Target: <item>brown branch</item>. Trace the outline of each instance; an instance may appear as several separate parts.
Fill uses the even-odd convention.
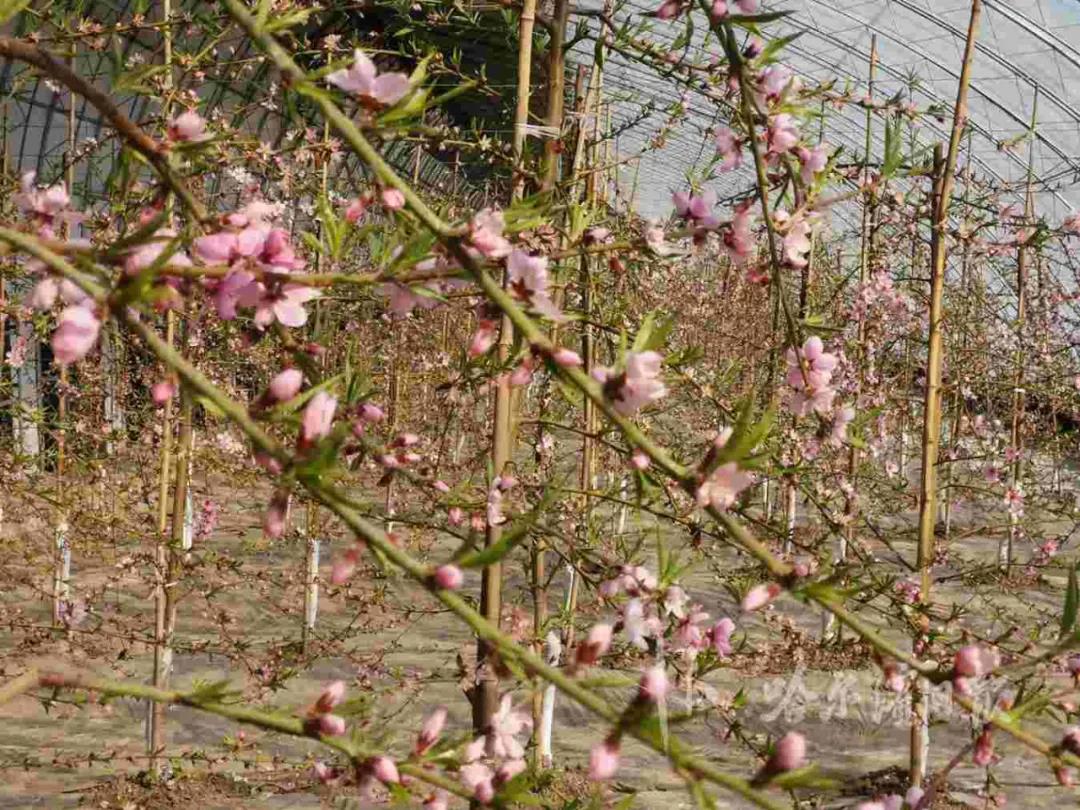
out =
[[[125,115],[105,93],[82,78],[69,67],[44,50],[19,39],[0,36],[0,55],[32,65],[63,84],[76,94],[80,95],[101,112],[104,117],[136,151],[143,155],[198,221],[205,222],[211,218],[205,208],[194,196],[170,164],[166,146],[152,137]]]

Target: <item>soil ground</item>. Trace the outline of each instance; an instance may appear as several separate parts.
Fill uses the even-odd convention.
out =
[[[353,694],[366,698],[355,719],[373,739],[390,739],[390,749],[405,751],[424,711],[443,703],[450,709],[449,731],[464,739],[470,723],[458,661],[472,650],[470,635],[418,587],[368,567],[345,589],[324,588],[317,631],[305,660],[297,642],[301,620],[303,543],[298,538],[267,545],[258,531],[263,491],[240,493],[225,475],[196,478],[196,491],[222,504],[222,518],[214,535],[195,549],[206,558],[195,589],[181,604],[175,687],[226,679],[253,698],[300,710],[329,679],[344,678]],[[162,785],[143,784],[145,707],[131,699],[82,706],[21,697],[0,708],[0,808],[46,807],[157,808],[306,808],[362,806],[355,793],[322,787],[309,775],[317,744],[275,736],[181,707],[167,711],[172,778]],[[881,675],[860,645],[820,647],[818,618],[785,597],[762,614],[740,615],[725,574],[747,565],[735,552],[718,545],[710,549],[712,564],[695,564],[683,584],[714,618],[732,615],[746,638],[736,656],[694,686],[694,705],[730,703],[741,689],[748,702],[739,714],[745,734],[780,734],[794,727],[808,736],[810,760],[855,787],[845,795],[830,794],[814,807],[845,807],[898,784],[908,740],[906,705],[880,690]],[[34,665],[73,667],[103,676],[148,680],[152,656],[145,640],[153,608],[140,556],[146,545],[131,535],[87,549],[73,537],[75,592],[95,594],[91,615],[69,635],[48,630],[48,517],[26,512],[5,527],[0,553],[0,573],[7,584],[0,596],[0,683]],[[966,608],[965,626],[991,636],[1007,629],[1057,621],[1064,592],[1064,575],[980,583],[951,575],[950,561],[936,567],[936,599]],[[1080,807],[1080,801],[1057,789],[1044,760],[1002,737],[992,772],[993,787],[1013,808]],[[582,777],[589,750],[604,731],[586,712],[560,698],[554,736],[559,777],[542,800],[546,806],[562,806],[562,799],[594,790]],[[652,753],[628,742],[612,797],[637,790],[634,807],[669,810],[692,806],[679,781]],[[733,773],[752,774],[760,762],[729,738],[723,722],[689,723],[683,732],[694,746]],[[973,739],[971,722],[943,701],[935,707],[930,766],[937,769]],[[975,510],[958,509],[949,559],[993,560],[999,537],[964,530],[984,522]],[[950,774],[948,794],[936,806],[984,806],[988,771],[965,760]],[[864,541],[883,569],[900,570],[896,555],[913,560],[909,512],[884,523],[892,549],[872,538]],[[510,570],[505,587],[509,603],[530,610],[521,574]],[[323,571],[347,543],[338,535],[323,549]],[[151,521],[149,512],[133,506],[127,524]],[[277,690],[275,676],[295,666],[300,670]],[[243,638],[246,648],[226,650],[222,639]],[[885,626],[871,605],[862,609],[863,618]],[[739,800],[720,794],[719,807],[743,807]],[[643,516],[633,525],[642,532],[654,526]],[[476,593],[476,575],[471,573],[464,592]],[[688,706],[682,688],[672,709]],[[1047,674],[1050,681],[1065,687],[1065,675]],[[562,580],[555,579],[552,594],[561,594]]]

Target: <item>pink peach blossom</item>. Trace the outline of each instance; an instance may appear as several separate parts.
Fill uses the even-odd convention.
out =
[[[300,436],[302,443],[309,445],[327,436],[330,432],[337,405],[337,399],[325,391],[320,391],[311,398],[303,413]]]
[[[51,345],[55,360],[62,365],[67,365],[83,359],[95,345],[101,328],[101,322],[93,311],[87,307],[76,305],[64,308],[58,319],[58,325],[52,336]]]
[[[303,373],[297,368],[287,368],[276,374],[269,384],[268,391],[271,399],[276,402],[283,402],[293,399],[299,392],[303,383]]]
[[[396,188],[386,188],[381,191],[380,196],[381,201],[384,207],[390,210],[394,211],[403,209],[406,202],[405,197],[403,192]]]
[[[657,665],[645,671],[639,683],[639,698],[650,703],[657,703],[664,699],[669,687],[669,682],[663,665]]]
[[[446,723],[448,714],[445,707],[438,707],[424,721],[413,751],[418,755],[422,755],[432,748],[438,740]]]
[[[585,640],[580,643],[576,650],[575,659],[577,665],[582,666],[595,664],[607,651],[611,647],[613,629],[610,624],[601,623],[593,626],[589,631]]]
[[[400,776],[398,770],[394,761],[388,757],[384,756],[376,756],[370,760],[369,766],[374,777],[384,784],[396,784],[400,783]]]
[[[381,106],[390,106],[401,100],[410,90],[409,78],[403,73],[396,72],[379,74],[375,64],[362,50],[356,49],[354,53],[354,62],[349,68],[336,71],[326,77],[327,81],[348,93],[358,96],[364,101]]]
[[[614,777],[618,770],[620,761],[620,747],[618,738],[608,738],[592,748],[590,755],[589,778],[594,781],[605,781]]]
[[[460,568],[450,564],[446,564],[437,568],[434,574],[434,581],[437,588],[454,591],[460,589],[464,582],[464,575]]]
[[[773,601],[782,591],[781,585],[771,582],[755,586],[748,591],[742,602],[742,609],[746,612],[752,612],[758,610]]]
[[[171,140],[182,142],[198,142],[206,140],[212,136],[207,131],[207,123],[195,110],[186,110],[174,119],[169,125],[168,134]]]
[[[326,685],[314,704],[313,712],[317,714],[324,714],[329,712],[334,708],[341,703],[346,692],[347,686],[343,680],[336,680]]]
[[[696,498],[700,507],[711,507],[721,510],[727,510],[734,505],[742,491],[753,483],[753,478],[750,474],[739,468],[737,462],[728,462],[721,465],[704,481],[697,487]]]

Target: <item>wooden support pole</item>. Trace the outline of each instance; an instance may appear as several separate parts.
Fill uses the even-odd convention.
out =
[[[60,365],[57,402],[56,459],[56,478],[59,497],[55,528],[56,550],[53,597],[53,623],[60,627],[65,616],[69,615],[71,551],[67,510],[68,506],[65,473],[67,457],[66,428],[68,413],[67,391],[69,383],[69,371],[67,365]],[[76,94],[69,91],[66,121],[65,180],[69,194],[74,194],[74,162],[77,121],[75,116]],[[77,50],[77,41],[72,41],[71,51],[66,61],[69,68],[74,67]],[[61,235],[65,238],[71,238],[70,227],[66,222],[62,227]]]
[[[968,232],[970,221],[969,195],[971,188],[972,148],[972,132],[969,128],[967,135],[966,161],[964,173],[964,189],[962,197],[963,209],[963,224],[962,228],[964,235],[961,257],[960,299],[968,303],[970,294],[969,284],[971,243]],[[959,380],[953,381],[951,418],[948,437],[948,446],[953,457],[959,444],[963,406],[963,398]],[[951,491],[954,475],[954,466],[950,457],[950,463],[946,465],[944,473],[943,524],[944,539],[947,543],[951,536],[953,515],[952,508],[953,499]],[[962,330],[959,349],[962,360],[967,348],[967,330]]]
[[[173,434],[172,401],[170,397],[162,407],[159,467],[158,504],[156,525],[154,565],[154,655],[152,681],[154,688],[165,689],[172,663],[171,650],[168,645],[169,607],[168,584],[169,580],[170,556],[167,537],[169,509],[170,476],[173,465]],[[161,704],[147,701],[146,741],[149,771],[156,773],[159,768],[159,759],[164,749],[164,710]],[[172,0],[163,0],[162,11],[163,63],[165,67],[164,84],[166,95],[162,107],[163,117],[167,119],[171,101],[172,77],[172,39],[171,22]],[[176,314],[170,309],[166,314],[166,343],[171,348],[175,340]]]
[[[554,684],[547,683],[538,702],[534,695],[534,730],[536,751],[535,758],[540,768],[549,768],[553,765],[552,744],[554,710],[557,694]],[[584,152],[583,139],[583,115],[588,103],[585,87],[585,67],[579,64],[574,86],[575,120],[578,126],[575,141],[574,153],[570,163],[568,182],[570,199],[576,201],[580,167]],[[553,630],[544,634],[544,624],[534,624],[537,640],[544,636],[543,653],[544,659],[553,666],[558,666],[563,649],[562,636]],[[547,574],[545,569],[543,541],[541,537],[538,542],[534,580],[543,600],[546,622]],[[567,565],[568,582],[564,598],[563,613],[567,613],[576,572],[572,565]],[[548,400],[545,396],[541,401],[541,411],[537,429],[537,447],[542,446],[545,440],[543,417]],[[557,322],[552,329],[552,342],[558,345],[560,327]],[[556,293],[558,304],[562,303],[563,290],[559,289]]]
[[[1023,427],[1025,406],[1024,373],[1025,356],[1024,345],[1024,334],[1027,311],[1027,294],[1029,251],[1026,234],[1018,247],[1017,259],[1016,292],[1017,304],[1015,330],[1013,395],[1010,436],[1010,447],[1013,454],[1010,472],[1010,487],[1015,493],[1023,494]],[[1023,228],[1028,228],[1031,224],[1034,212],[1033,181],[1035,134],[1039,93],[1037,84],[1034,92],[1031,122],[1029,132],[1029,154],[1026,181]],[[1021,536],[1020,511],[1018,507],[1009,509],[1009,533],[999,545],[999,567],[1007,573],[1012,563],[1014,548]]]
[[[875,204],[870,186],[873,139],[873,103],[867,105],[864,128],[863,181],[864,186],[861,217],[859,266],[859,280],[860,288],[868,282],[872,263],[873,245],[873,224]],[[852,443],[848,451],[847,478],[850,486],[845,497],[845,525],[837,535],[833,563],[840,568],[846,564],[849,545],[853,542],[855,533],[857,477],[859,458],[859,449]],[[858,366],[853,406],[859,409],[866,357],[865,345],[866,335],[866,317],[860,313],[857,325],[857,342],[855,353],[862,361]],[[878,58],[877,45],[877,34],[872,34],[869,57],[867,98],[872,102],[875,85]],[[841,630],[832,614],[827,611],[823,615],[822,637],[827,638],[835,634],[839,641]]]
[[[876,204],[870,186],[873,137],[873,118],[872,104],[867,107],[865,123],[864,168],[863,176],[865,189],[863,198],[860,249],[859,282],[861,287],[869,281],[873,260],[874,221]],[[854,538],[856,505],[855,496],[859,458],[859,448],[852,444],[849,450],[848,469],[848,478],[851,488],[845,499],[845,514],[848,518],[840,539],[835,562],[842,565],[846,560],[848,548]],[[860,361],[856,384],[854,408],[859,408],[867,355],[865,348],[867,323],[864,316],[860,315],[857,326],[857,351]],[[868,79],[868,97],[872,100],[875,86],[878,57],[877,46],[877,35],[873,34],[871,40]]]
[[[937,513],[937,472],[941,427],[941,395],[943,352],[943,296],[947,246],[945,240],[959,144],[967,119],[967,96],[982,0],[973,0],[947,156],[942,159],[941,144],[937,145],[935,152],[935,175],[937,187],[932,208],[932,237],[927,368],[924,401],[917,565],[920,576],[920,601],[924,607],[922,627],[924,638],[929,629],[927,609],[930,602],[931,569],[934,553],[935,520]],[[912,692],[912,715],[909,776],[912,785],[921,785],[926,773],[929,754],[929,688],[924,679],[917,679]]]
[[[550,192],[554,188],[558,174],[559,155],[561,151],[561,134],[564,116],[565,90],[565,66],[564,43],[570,7],[570,0],[555,0],[554,12],[552,16],[552,26],[549,33],[547,109],[545,123],[548,128],[545,142],[541,191]]]
[[[532,40],[535,18],[536,0],[528,0],[519,20],[518,77],[513,139],[515,177],[512,186],[512,200],[520,199],[525,192],[522,172],[531,92]],[[497,379],[493,417],[491,460],[493,473],[489,487],[497,487],[512,459],[513,427],[513,397],[508,373],[501,373]],[[478,735],[486,732],[497,709],[499,699],[497,675],[488,660],[494,651],[486,640],[477,639],[477,679],[473,696],[473,726]],[[553,31],[550,43],[549,65],[553,72],[549,75],[548,124],[561,129],[564,85],[563,31]],[[484,566],[481,578],[481,613],[491,624],[500,625],[502,601],[502,567],[500,561]],[[496,354],[501,368],[508,362],[514,337],[511,319],[504,313],[501,318]],[[560,142],[555,137],[545,141],[545,187],[553,183],[557,157],[555,146]],[[489,520],[485,532],[485,548],[498,543],[503,528]],[[567,0],[559,0],[555,16],[562,19],[564,31],[568,10]],[[534,566],[544,567],[542,559],[537,559],[534,551]],[[543,610],[536,603],[538,613]]]

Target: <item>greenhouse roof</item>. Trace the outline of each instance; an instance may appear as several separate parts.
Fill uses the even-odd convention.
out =
[[[1007,192],[1022,196],[1028,161],[1027,135],[1037,95],[1033,164],[1037,211],[1055,224],[1080,205],[1080,13],[1080,3],[1063,0],[984,0],[969,96],[972,171]],[[837,81],[836,90],[848,89],[856,101],[866,96],[872,39],[876,42],[878,65],[873,98],[879,102],[899,94],[922,109],[939,108],[938,116],[922,116],[917,136],[922,144],[948,139],[971,3],[963,0],[786,0],[761,3],[764,11],[791,11],[792,15],[769,25],[769,36],[801,35],[784,50],[782,60],[807,82]],[[670,192],[686,185],[685,175],[713,153],[704,132],[713,124],[719,107],[698,91],[690,91],[690,124],[671,133],[664,148],[641,161],[636,205],[647,215],[665,215],[670,209]],[[606,63],[605,90],[622,96],[615,115],[616,125],[640,114],[640,103],[653,102],[657,108],[650,118],[653,132],[673,99],[670,80],[616,52]],[[857,104],[848,104],[840,113],[827,116],[822,135],[827,143],[844,148],[848,160],[861,160],[865,138],[865,110]],[[697,32],[680,52],[699,65],[718,55],[716,41],[708,42]],[[665,22],[653,21],[651,38],[672,43],[686,31],[684,21]],[[619,154],[634,153],[650,136],[650,127],[639,127],[621,134]],[[748,188],[749,176],[735,172],[712,183],[722,197]],[[635,0],[615,16],[618,20],[639,18],[656,5]],[[883,120],[876,115],[874,126],[875,155],[880,159],[884,134]]]
[[[959,162],[964,166],[969,142],[974,174],[1021,200],[1027,169],[1029,124],[1035,112],[1032,160],[1037,212],[1055,224],[1080,205],[1080,2],[1075,0],[984,0],[969,98],[971,129]],[[790,15],[767,26],[769,37],[800,35],[783,50],[782,60],[808,83],[836,81],[836,89],[856,100],[866,97],[871,41],[879,55],[873,99],[880,101],[897,95],[937,114],[922,116],[916,126],[920,145],[947,139],[971,4],[965,0],[761,0],[762,11],[790,11]],[[644,215],[667,216],[672,192],[687,185],[687,175],[713,156],[707,132],[723,113],[723,107],[699,88],[688,88],[689,121],[670,132],[662,149],[644,152],[639,166],[624,166],[619,186]],[[609,54],[604,75],[605,98],[612,102],[614,131],[618,132],[618,154],[626,158],[649,144],[677,97],[672,78],[617,52]],[[15,128],[8,149],[17,169],[44,168],[64,152],[64,101],[41,80],[19,92],[9,125]],[[843,148],[845,161],[862,160],[866,119],[863,107],[854,102],[826,117],[820,134],[827,143]],[[687,30],[685,21],[648,20],[657,3],[631,0],[615,10],[616,22],[649,22],[649,39],[670,46]],[[696,31],[678,52],[695,64],[706,64],[719,55],[716,42],[704,39],[700,13]],[[746,168],[709,182],[722,198],[744,192],[752,185]],[[98,114],[81,102],[78,141],[102,136]],[[569,56],[579,64],[591,62],[594,43],[589,38],[579,40]],[[99,3],[106,19],[123,18],[133,10],[128,2]],[[883,117],[874,116],[875,157],[881,158],[884,137]],[[90,76],[109,71],[102,56],[87,56],[94,62],[79,65]],[[447,169],[434,160],[425,162],[435,186]],[[576,8],[587,13],[601,9],[601,0],[578,0]],[[856,222],[853,208],[838,211],[838,227]],[[507,60],[510,53],[489,53],[492,60]],[[124,48],[146,48],[135,37]],[[8,64],[3,73],[10,84],[12,67]],[[132,113],[146,114],[144,104]]]

